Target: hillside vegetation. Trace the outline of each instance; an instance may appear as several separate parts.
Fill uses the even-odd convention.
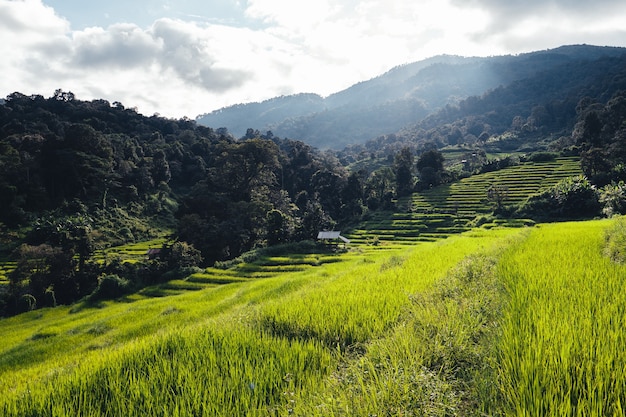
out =
[[[424,243],[411,247],[387,245],[383,248],[362,247],[309,270],[281,274],[168,297],[107,302],[94,309],[88,305],[40,310],[0,321],[4,342],[0,351],[1,415],[306,415],[549,415],[620,415],[626,392],[620,365],[625,360],[620,335],[625,316],[619,288],[623,285],[624,267],[603,256],[603,231],[614,222],[595,221],[546,225],[529,229],[481,229],[434,243]]]
[[[606,90],[614,91],[613,83],[621,84],[617,88],[623,88],[624,48],[599,47],[586,45],[572,45],[549,50],[511,56],[478,57],[438,56],[397,67],[375,78],[354,85],[347,89],[324,98],[311,94],[302,94],[275,98],[259,103],[239,104],[196,117],[197,122],[203,125],[227,128],[238,136],[244,135],[248,127],[264,131],[270,130],[280,137],[297,138],[319,148],[341,149],[351,145],[361,145],[371,140],[367,147],[370,151],[396,141],[398,135],[404,142],[438,140],[448,141],[448,135],[452,140],[469,141],[479,137],[483,131],[490,135],[498,135],[510,128],[515,117],[525,120],[520,126],[532,115],[537,128],[550,123],[550,132],[542,131],[542,135],[570,128],[576,116],[575,109],[579,100],[586,96],[605,101],[611,97],[601,97]],[[450,124],[466,117],[472,118],[455,129],[440,133],[435,137],[428,130]],[[479,130],[477,123],[490,126]]]
[[[623,337],[626,222],[620,216],[626,214],[626,57],[621,49],[581,45],[511,57],[473,58],[442,57],[402,67],[325,99],[310,95],[277,99],[240,110],[278,106],[264,116],[251,114],[243,121],[279,120],[283,112],[297,113],[311,104],[325,110],[286,121],[291,139],[249,128],[238,138],[222,127],[207,128],[191,120],[144,116],[118,102],[82,101],[59,89],[50,97],[12,93],[0,105],[0,416],[165,416],[266,416],[552,415],[619,416],[625,399]],[[402,128],[340,151],[322,151],[304,142],[306,128],[317,139],[342,147],[344,138],[356,141],[401,123]],[[351,242],[319,242],[314,239],[321,230],[340,230]]]
[[[400,209],[393,213],[378,211],[348,234],[354,242],[381,241],[402,241],[406,243],[435,240],[468,230],[477,225],[498,225],[521,226],[534,224],[534,220],[519,218],[506,218],[494,219],[489,217],[497,205],[510,206],[522,203],[530,196],[555,185],[560,181],[582,174],[578,159],[569,157],[547,162],[530,162],[496,171],[464,178],[459,181],[425,190],[402,199],[397,204]],[[499,201],[490,198],[490,190],[498,189],[501,193]]]
[[[508,57],[476,58],[440,57],[397,68],[384,75],[327,98],[338,112],[324,111],[318,115],[346,122],[330,130],[356,140],[361,132],[375,134],[375,125],[386,130],[387,134],[340,151],[319,151],[304,133],[289,133],[293,140],[251,128],[236,138],[225,127],[209,128],[188,119],[175,120],[142,115],[118,102],[101,100],[81,101],[70,92],[58,90],[50,97],[12,93],[0,105],[0,225],[0,278],[0,315],[11,315],[43,307],[70,304],[86,297],[103,300],[162,283],[165,292],[233,279],[209,268],[264,248],[310,241],[322,230],[342,230],[356,241],[432,240],[482,224],[524,225],[539,221],[582,219],[626,213],[624,125],[626,94],[623,49],[580,45]],[[550,160],[567,166],[560,181],[539,183]],[[135,250],[154,250],[127,262],[110,248],[136,244]],[[273,100],[274,104],[296,111],[301,100],[317,102],[311,95]],[[316,116],[314,137],[342,144]],[[145,248],[141,242],[163,239],[161,248]],[[406,119],[395,133],[388,131],[396,118]],[[510,172],[529,183],[504,179]],[[427,118],[417,114],[429,106]],[[240,119],[256,123],[256,115]],[[492,172],[492,179],[475,177]],[[579,160],[581,172],[573,165]]]

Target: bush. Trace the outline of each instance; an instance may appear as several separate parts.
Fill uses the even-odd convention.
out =
[[[130,287],[128,280],[121,278],[115,274],[110,274],[99,278],[97,287],[89,296],[89,300],[93,301],[100,300],[113,299],[121,296],[127,293]]]
[[[534,162],[548,162],[553,161],[557,158],[558,154],[550,152],[535,152],[530,154],[527,158],[529,161]]]
[[[602,213],[608,217],[619,214],[626,214],[626,184],[621,181],[617,184],[610,184],[603,187],[600,191],[600,201],[603,205]]]
[[[551,188],[528,198],[526,202],[521,205],[517,214],[526,217],[554,219],[573,219],[594,217],[600,214],[601,206],[597,189],[583,176],[577,176],[564,179]]]

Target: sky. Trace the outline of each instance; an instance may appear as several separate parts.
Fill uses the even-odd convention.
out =
[[[79,100],[104,99],[130,107],[147,116],[155,114],[170,118],[194,117],[229,105],[265,100],[276,96],[300,93],[315,93],[325,96],[381,74],[396,66],[438,55],[487,56],[522,53],[572,44],[626,46],[626,0],[229,0],[0,0],[0,98],[15,92],[52,96],[55,90],[72,91]]]

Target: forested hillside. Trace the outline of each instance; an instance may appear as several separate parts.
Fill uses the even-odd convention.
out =
[[[0,103],[0,317],[0,333],[0,414],[5,415],[328,415],[540,415],[554,409],[569,415],[621,415],[626,395],[624,369],[623,328],[626,321],[622,300],[625,273],[626,187],[626,56],[563,65],[450,106],[398,132],[338,151],[321,151],[307,143],[250,128],[237,138],[225,128],[204,127],[191,120],[144,116],[118,102],[79,100],[73,93],[58,90],[50,97],[13,93]],[[342,246],[312,241],[321,229],[340,229],[351,242]],[[364,99],[369,88],[364,84],[355,90]]]
[[[394,68],[379,77],[359,83],[345,90],[324,98],[308,94],[275,98],[261,103],[242,104],[218,110],[198,117],[198,123],[213,126],[224,126],[241,136],[247,128],[271,130],[277,135],[297,138],[317,147],[338,149],[401,131],[400,136],[416,136],[415,128],[403,129],[435,114],[422,128],[432,128],[433,120],[449,123],[460,118],[488,114],[498,108],[495,121],[488,117],[494,132],[500,131],[504,122],[508,128],[516,116],[527,119],[535,106],[557,105],[556,111],[563,112],[559,107],[567,107],[569,121],[574,110],[567,101],[577,102],[581,95],[591,95],[585,90],[603,81],[597,77],[612,70],[614,64],[606,59],[622,57],[626,52],[624,48],[599,47],[584,45],[577,45],[513,56],[499,56],[483,58],[466,58],[454,56],[439,56]],[[488,95],[487,100],[477,104],[483,95]],[[483,131],[472,132],[477,138]],[[566,121],[558,119],[562,126]]]
[[[197,269],[232,260],[252,250],[312,240],[320,230],[331,229],[357,232],[382,219],[391,219],[394,212],[429,229],[464,230],[497,219],[553,220],[589,218],[626,212],[626,57],[596,57],[618,51],[614,48],[570,47],[554,51],[488,60],[445,58],[449,62],[435,71],[434,64],[422,65],[421,80],[430,70],[432,94],[442,90],[441,100],[448,94],[434,73],[445,74],[446,65],[500,65],[500,72],[514,72],[513,78],[532,72],[534,76],[461,101],[423,119],[411,116],[414,124],[396,133],[338,151],[321,151],[307,143],[250,128],[238,138],[225,128],[204,127],[192,120],[144,116],[118,102],[79,100],[73,93],[58,90],[50,97],[12,93],[0,105],[0,313],[12,314],[40,307],[71,303],[84,297],[105,298],[202,271]],[[450,194],[451,184],[471,176],[526,164],[522,172],[560,157],[564,164],[579,163],[583,176],[569,177],[536,189],[536,194],[507,197],[517,191],[498,181],[480,185],[472,203],[485,206],[459,216],[464,207],[431,206],[424,211],[410,202],[415,192],[433,196]],[[331,98],[348,110],[351,96],[367,103],[367,97],[391,97],[397,85],[382,77]],[[123,260],[107,248],[146,241],[159,243],[146,257]],[[410,67],[394,69],[398,83],[411,83]],[[305,95],[301,98],[315,102],[317,98]],[[598,59],[574,61],[582,56]],[[424,232],[411,230],[412,237]],[[351,127],[342,132],[352,136]],[[288,107],[296,109],[298,99]]]
[[[381,155],[395,151],[403,146],[419,147],[432,142],[438,147],[451,145],[484,147],[490,149],[513,151],[526,151],[541,147],[546,150],[559,150],[576,144],[572,132],[580,117],[590,105],[602,105],[617,96],[622,96],[626,86],[626,55],[618,58],[602,58],[596,61],[569,63],[540,73],[533,77],[502,86],[483,95],[470,97],[462,101],[456,106],[448,106],[419,122],[388,135],[383,135],[364,144],[346,148],[347,152],[354,154],[360,152],[375,152]]]
[[[175,120],[141,115],[131,108],[102,100],[80,101],[72,93],[58,90],[50,98],[12,93],[0,107],[0,195],[1,259],[12,258],[17,266],[10,278],[10,311],[20,311],[19,299],[27,294],[36,298],[38,306],[70,302],[95,290],[102,274],[117,276],[144,285],[158,280],[167,271],[231,259],[253,248],[313,238],[320,230],[358,218],[362,209],[361,200],[351,197],[362,192],[361,183],[353,180],[332,154],[320,152],[301,142],[284,139],[250,130],[244,138],[236,139],[225,130],[203,127],[188,119]],[[101,264],[91,258],[98,249],[169,235],[175,243],[155,261],[134,268],[130,265]]]

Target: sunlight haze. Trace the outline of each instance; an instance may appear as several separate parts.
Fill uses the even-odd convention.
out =
[[[503,3],[495,0],[393,1],[320,0],[312,1],[275,0],[159,1],[125,1],[89,2],[73,0],[0,0],[1,72],[0,97],[16,92],[49,96],[58,88],[75,93],[77,98],[85,100],[99,98],[120,102],[147,115],[157,113],[169,117],[194,117],[225,106],[303,92],[310,92],[325,96],[381,74],[396,66],[441,54],[480,56],[522,53],[572,44],[626,46],[626,31],[622,28],[626,17],[626,3],[622,1],[515,1]]]

